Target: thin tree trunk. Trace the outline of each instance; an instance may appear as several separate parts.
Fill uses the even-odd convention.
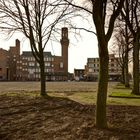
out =
[[[140,95],[139,88],[139,43],[140,45],[139,41],[139,37],[137,33],[136,36],[134,40],[133,56],[133,85],[132,94],[139,95]]]
[[[124,60],[125,64],[124,70],[125,82],[125,87],[129,87],[130,86],[129,83],[129,78],[128,65],[128,60],[129,46],[128,33],[127,25],[125,25],[125,38],[126,42],[125,49],[125,62]]]
[[[41,94],[42,96],[46,95],[46,87],[45,78],[45,74],[43,66],[40,66],[41,71],[40,69],[41,73],[40,72],[41,77],[41,82],[40,80],[41,84],[40,82],[41,86]]]
[[[40,61],[41,59],[40,64],[40,70],[41,82],[40,80],[41,88],[41,93],[39,93],[43,96],[46,96],[47,95],[46,92],[46,79],[45,72],[44,67],[45,69],[44,61],[43,50],[42,53],[42,57],[39,58],[41,58]]]
[[[101,46],[100,44],[99,49],[100,63],[100,67],[99,76],[97,96],[96,111],[96,126],[99,128],[106,128],[107,126],[106,109],[107,92],[108,86],[108,71],[109,57],[108,52],[107,45],[106,45]]]
[[[129,87],[130,86],[129,83],[129,78],[128,65],[128,52],[126,52],[125,57],[125,65],[124,69],[125,81],[125,87]]]
[[[122,73],[121,79],[121,83],[124,84],[125,84],[125,80],[124,69],[124,64],[123,64],[121,73]]]
[[[129,79],[128,66],[128,62],[125,67],[125,87],[130,87],[129,83]]]

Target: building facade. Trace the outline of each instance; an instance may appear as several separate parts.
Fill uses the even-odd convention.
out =
[[[26,51],[24,51],[20,56],[20,41],[17,39],[14,47],[10,47],[9,51],[8,51],[1,49],[0,50],[0,59],[0,80],[10,80],[15,81],[15,80],[19,81],[36,80],[40,80],[40,70],[39,65],[35,59],[32,54],[32,52]],[[44,52],[45,72],[46,76],[46,80],[50,81],[55,80],[60,81],[64,81],[68,80],[68,49],[69,43],[68,34],[68,30],[65,26],[61,31],[61,41],[60,39],[61,47],[61,56],[55,56],[50,53],[52,52]]]
[[[0,80],[8,80],[9,78],[9,72],[8,59],[9,54],[8,51],[4,50],[5,49],[0,49]]]
[[[88,58],[87,60],[87,64],[85,68],[85,73],[86,73],[85,75],[85,79],[89,81],[96,81],[98,79],[99,71],[99,58]],[[110,54],[109,57],[109,80],[113,80],[111,81],[118,80],[116,81],[120,80],[121,76],[121,68],[118,63],[118,59],[120,58],[116,57],[115,56],[114,54]]]

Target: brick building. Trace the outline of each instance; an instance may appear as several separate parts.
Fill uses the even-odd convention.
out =
[[[8,51],[4,50],[5,49],[0,49],[0,80],[8,80],[9,78],[9,72],[8,59],[8,53],[9,55]]]
[[[87,64],[85,68],[86,78],[88,81],[96,81],[98,79],[99,71],[99,58],[88,58],[87,60]],[[117,56],[116,58],[114,54],[110,54],[109,57],[109,80],[119,80],[121,77],[121,69],[118,63],[118,59],[119,59]]]
[[[16,64],[17,62],[20,58],[20,41],[18,40],[16,40],[15,46],[11,46],[9,50],[9,51],[2,49],[0,49],[0,80],[16,80]]]
[[[32,52],[26,51],[24,51],[20,56],[20,42],[17,38],[15,45],[16,46],[10,47],[9,51],[8,51],[1,49],[0,50],[0,80],[40,80],[40,70],[39,65],[36,61],[32,54]],[[61,33],[61,41],[60,39],[61,47],[61,56],[55,56],[50,53],[52,52],[44,52],[45,70],[46,76],[46,80],[55,80],[62,81],[68,80],[68,48],[69,44],[68,33],[68,29],[65,27],[63,27]]]

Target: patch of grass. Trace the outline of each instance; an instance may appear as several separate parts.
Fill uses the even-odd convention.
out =
[[[112,93],[108,96],[110,97],[123,98],[135,98],[139,99],[140,97],[140,96],[132,94],[131,93],[132,89],[130,88],[126,88],[123,84],[119,83],[118,83],[114,89],[112,89]]]
[[[107,104],[118,105],[127,105],[136,106],[140,106],[140,99],[128,98],[115,98],[109,97],[107,101]]]
[[[130,88],[125,88],[125,86],[123,84],[119,83],[112,89],[112,91],[109,95],[108,99],[107,100],[108,104],[112,104],[125,105],[129,105],[140,106],[140,96],[132,94],[131,93],[132,89]]]
[[[131,94],[131,92],[127,92],[121,91],[123,92],[112,92],[111,96],[110,94],[109,97],[113,97],[124,98],[135,98],[140,99],[140,96],[138,95]]]
[[[36,92],[12,92],[8,93],[4,93],[0,95],[10,96],[13,97],[13,96],[26,97],[34,97],[32,98],[36,97],[40,97],[40,93]]]
[[[62,97],[70,99],[83,104],[95,104],[96,100],[96,93],[92,92],[73,92],[72,94],[62,93],[49,93],[50,96],[58,97]]]
[[[130,87],[125,87],[125,85],[121,83],[118,83],[115,88],[116,89],[131,89],[131,84]]]
[[[95,104],[96,102],[96,93],[91,92],[89,93],[90,92],[86,93],[88,92],[85,92],[81,93],[76,93],[70,96],[69,95],[69,99],[70,99],[80,102],[84,104]]]

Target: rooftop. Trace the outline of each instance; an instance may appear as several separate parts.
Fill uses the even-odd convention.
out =
[[[33,56],[32,52],[30,51],[23,51],[22,56]],[[52,56],[51,52],[44,52],[44,57],[47,56],[48,58],[48,56],[52,57]]]

